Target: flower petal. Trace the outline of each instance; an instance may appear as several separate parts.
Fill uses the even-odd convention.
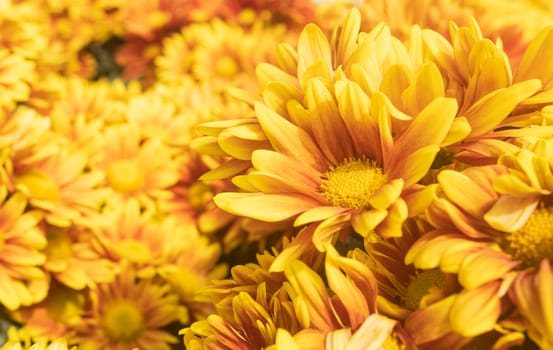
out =
[[[259,193],[218,193],[213,199],[217,206],[226,211],[235,215],[243,216],[263,221],[274,222],[290,219],[299,214],[320,204],[308,196],[296,195],[267,194]]]
[[[288,156],[322,172],[328,170],[328,163],[317,145],[313,140],[305,131],[291,123],[261,103],[256,103],[255,108],[259,121],[274,149]]]
[[[500,282],[489,283],[480,287],[475,289],[462,291],[457,297],[451,308],[450,319],[452,328],[457,332],[467,337],[473,337],[487,332],[493,330],[501,313],[501,306],[498,294]]]

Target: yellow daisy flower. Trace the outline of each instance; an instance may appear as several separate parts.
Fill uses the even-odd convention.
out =
[[[369,70],[393,71],[391,60],[410,68],[411,63],[403,46],[382,25],[370,33],[358,33],[360,17],[358,12],[352,11],[344,22],[341,34],[331,44],[316,25],[308,25],[300,35],[297,52],[281,47],[281,69],[267,64],[258,66],[258,74],[264,83],[264,103],[255,103],[256,118],[206,125],[206,134],[217,137],[217,144],[206,143],[204,149],[208,152],[230,154],[235,162],[220,170],[224,177],[242,170],[251,163],[253,169],[233,180],[244,193],[224,193],[214,196],[215,204],[233,214],[269,222],[294,221],[295,226],[312,225],[316,227],[313,233],[315,246],[320,249],[340,231],[351,227],[365,238],[375,234],[384,237],[401,237],[401,224],[410,215],[421,214],[432,190],[417,184],[426,174],[450,129],[457,111],[457,102],[437,90],[427,95],[423,91],[429,86],[419,85],[420,94],[424,95],[412,117],[394,108],[387,96],[394,94],[393,85],[386,85],[379,73],[370,79]],[[382,58],[367,59],[366,47],[381,47]],[[361,64],[375,64],[365,71]],[[350,72],[354,80],[347,79],[344,72]],[[295,70],[298,79],[290,74]],[[375,91],[371,89],[372,84],[377,84]]]
[[[544,72],[528,74],[529,66],[534,64],[536,50],[545,50],[550,43],[537,37],[526,53],[527,57],[514,76],[507,56],[499,44],[493,42],[483,36],[478,23],[471,19],[466,27],[457,27],[454,23],[450,25],[451,44],[430,30],[414,31],[412,42],[421,45],[419,51],[431,56],[438,66],[447,90],[446,94],[457,99],[459,107],[458,115],[447,139],[442,146],[441,155],[434,166],[450,165],[453,160],[473,165],[494,164],[499,155],[516,151],[516,147],[508,141],[522,135],[540,137],[551,134],[552,128],[542,122],[543,118],[538,115],[528,116],[528,111],[537,111],[543,104],[552,102],[547,93],[548,72]],[[394,105],[400,105],[393,98]]]
[[[194,224],[182,221],[176,216],[163,214],[146,210],[142,210],[137,200],[131,198],[118,207],[105,210],[102,217],[98,219],[96,226],[98,241],[95,245],[95,253],[119,265],[131,263],[137,277],[150,278],[157,275],[161,276],[174,293],[178,295],[182,304],[188,306],[193,315],[202,314],[202,305],[195,303],[194,296],[195,292],[212,280],[224,277],[227,272],[226,266],[218,263],[221,253],[219,244],[211,242],[208,238],[200,235]]]
[[[141,277],[147,276],[151,277],[157,273],[156,268],[167,263],[165,254],[171,243],[171,239],[177,236],[177,228],[173,221],[166,219],[158,219],[155,212],[141,210],[140,203],[135,199],[131,198],[119,206],[104,210],[102,217],[97,220],[95,227],[97,231],[98,243],[96,247],[99,255],[118,263],[122,261],[134,263],[137,275]]]
[[[441,194],[435,198],[428,211],[428,217],[436,229],[422,236],[412,247],[406,257],[406,263],[414,262],[416,267],[427,269],[439,267],[442,271],[457,274],[459,282],[464,289],[456,296],[449,314],[449,319],[454,330],[466,336],[477,336],[498,327],[510,327],[508,315],[513,308],[505,305],[507,299],[522,303],[527,299],[539,300],[538,295],[548,288],[548,283],[527,290],[528,294],[514,291],[519,279],[534,275],[541,266],[550,260],[552,243],[547,230],[550,216],[548,204],[551,189],[548,180],[551,174],[549,155],[553,154],[550,141],[539,141],[533,151],[524,149],[515,154],[507,154],[499,158],[499,166],[472,167],[460,172],[450,170],[442,171],[438,176]],[[532,341],[539,343],[543,335],[529,331]],[[534,330],[536,326],[530,321],[527,327]]]
[[[14,167],[14,180],[16,187],[29,197],[29,202],[33,207],[41,209],[45,214],[46,221],[54,226],[66,227],[74,223],[86,224],[99,209],[109,192],[100,187],[104,179],[101,172],[89,169],[89,160],[86,154],[67,146],[62,143],[53,144],[54,151],[45,158],[34,160],[29,163]]]
[[[284,39],[284,28],[279,26],[266,27],[262,22],[255,23],[251,28],[245,29],[238,25],[215,19],[208,23],[199,23],[185,27],[181,33],[175,34],[164,42],[163,52],[156,60],[159,81],[164,83],[173,84],[187,75],[192,75],[196,80],[214,85],[217,91],[229,87],[247,89],[254,92],[257,87],[257,82],[255,78],[255,68],[258,63],[276,61],[274,55],[274,45]]]
[[[106,283],[112,281],[117,271],[117,265],[112,263],[104,257],[97,253],[95,248],[96,236],[90,228],[72,223],[70,227],[62,228],[46,224],[44,230],[48,243],[43,251],[46,256],[46,261],[44,267],[57,281],[73,289],[78,290],[93,286],[97,283]]]
[[[178,164],[176,160],[176,150],[171,148],[164,144],[158,139],[150,139],[143,142],[143,133],[136,125],[125,124],[111,126],[105,130],[103,142],[103,158],[95,167],[105,172],[106,184],[111,190],[113,195],[109,202],[115,205],[129,198],[136,198],[144,206],[153,206],[157,201],[170,199],[171,195],[168,188],[178,181]]]
[[[138,278],[131,268],[124,270],[111,284],[99,284],[96,288],[90,290],[88,307],[85,311],[82,322],[76,326],[77,331],[76,340],[81,348],[94,350],[102,349],[126,350],[135,348],[169,350],[171,344],[177,343],[177,339],[163,328],[182,318],[186,311],[178,303],[178,297],[170,292],[169,286],[156,279],[146,278]]]
[[[48,288],[49,282],[42,268],[46,258],[40,251],[47,243],[43,233],[36,227],[42,216],[37,210],[25,211],[28,202],[25,196],[19,191],[8,196],[8,191],[3,185],[0,189],[0,200],[1,204],[0,211],[0,254],[0,303],[9,310],[13,310],[25,305],[30,305],[45,298]]]
[[[332,349],[376,347],[393,348],[411,349],[415,348],[408,335],[400,330],[396,320],[376,315],[377,283],[368,266],[358,260],[340,256],[333,246],[328,246],[325,264],[325,281],[311,268],[299,260],[293,261],[286,267],[284,273],[292,289],[289,294],[293,302],[297,317],[303,330],[293,336],[300,341],[306,332],[310,339],[318,332],[320,339],[314,343],[320,348]],[[276,348],[280,347],[277,339]],[[392,332],[397,326],[397,331]]]
[[[284,328],[295,333],[299,329],[299,323],[294,314],[294,308],[283,287],[285,279],[283,272],[275,273],[269,272],[269,267],[275,258],[270,253],[257,255],[258,264],[235,265],[231,271],[232,278],[220,281],[214,281],[204,289],[199,291],[196,297],[198,301],[209,303],[216,308],[205,320],[197,321],[181,331],[187,349],[221,348],[236,349],[258,349],[274,343],[274,337],[277,328]]]

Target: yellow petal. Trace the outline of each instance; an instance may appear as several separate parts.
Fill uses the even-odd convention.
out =
[[[237,159],[231,159],[231,160],[214,169],[207,172],[202,175],[199,179],[203,181],[217,180],[231,177],[241,172],[250,167],[250,163],[251,162]]]
[[[499,288],[500,282],[493,282],[476,289],[462,291],[457,297],[451,308],[450,319],[452,328],[457,332],[467,337],[471,337],[483,334],[493,329],[501,313],[501,307],[500,300],[497,294]]]
[[[300,231],[292,241],[277,255],[275,259],[271,264],[269,271],[272,272],[282,272],[289,263],[299,258],[303,254],[308,251],[313,250],[312,240],[314,231],[317,225],[309,225]]]
[[[402,192],[404,183],[403,179],[395,179],[390,181],[379,188],[371,197],[368,202],[373,208],[378,209],[386,209],[393,203],[397,201]]]
[[[469,256],[463,261],[458,276],[460,284],[467,289],[473,289],[481,286],[489,282],[500,279],[508,272],[521,263],[513,260],[507,253],[494,251],[490,249],[484,249]]]
[[[330,160],[333,164],[337,164],[349,157],[353,154],[353,146],[351,142],[351,137],[341,117],[336,103],[332,94],[320,79],[312,79],[307,86],[305,98],[308,108],[311,113],[311,129],[314,137],[326,158]]]
[[[298,195],[265,194],[259,193],[219,193],[213,199],[217,206],[226,211],[235,215],[243,216],[267,222],[276,222],[289,219],[319,204],[309,197]]]
[[[539,203],[539,197],[514,197],[505,195],[499,198],[492,208],[484,215],[484,219],[489,225],[498,230],[505,232],[513,232],[519,229],[524,225]]]
[[[473,137],[479,136],[493,129],[503,121],[513,110],[520,102],[531,96],[543,86],[539,80],[535,79],[518,83],[506,88],[494,91],[486,95],[480,99],[465,112],[465,116],[468,120],[472,128],[470,136]]]
[[[265,172],[276,174],[287,177],[289,180],[303,184],[314,191],[318,190],[320,186],[321,173],[280,153],[266,150],[257,150],[252,155],[252,163],[256,169]]]
[[[470,178],[461,172],[450,170],[443,170],[438,175],[438,180],[441,188],[451,202],[455,204],[474,217],[481,217],[492,202],[496,200],[496,196],[493,195],[484,191],[482,187],[477,184]]]
[[[454,120],[448,133],[442,142],[440,146],[443,147],[462,141],[464,139],[471,133],[472,129],[466,117],[456,117]]]
[[[359,85],[350,81],[338,81],[335,86],[339,111],[342,117],[346,127],[353,140],[353,143],[357,154],[362,154],[378,162],[382,161],[379,142],[375,142],[379,137],[377,121],[371,118],[370,109],[371,102],[369,98]]]
[[[388,211],[384,209],[374,209],[370,210],[364,211],[361,214],[352,215],[351,223],[355,231],[362,236],[365,237],[369,236],[373,231],[375,227],[381,223],[386,217],[388,215]]]
[[[312,270],[304,263],[299,260],[294,260],[286,266],[284,273],[294,290],[302,299],[306,304],[309,316],[311,327],[325,331],[333,330],[340,327],[334,315],[332,306],[324,283],[319,275]]]
[[[354,8],[349,11],[344,21],[343,27],[341,25],[339,38],[337,43],[336,58],[336,62],[341,64],[345,63],[354,51],[358,41],[358,35],[361,24],[361,15],[358,9]]]
[[[297,75],[300,80],[307,69],[315,62],[321,60],[327,64],[329,71],[332,67],[332,58],[330,45],[326,36],[316,24],[308,24],[302,31],[298,40],[298,62]]]
[[[289,74],[294,75],[296,74],[297,65],[298,59],[297,54],[294,48],[290,45],[286,43],[282,43],[277,46],[277,58],[279,65],[283,70]]]
[[[384,221],[376,227],[375,232],[381,237],[385,238],[398,237],[402,237],[402,226],[404,222],[408,216],[408,209],[406,203],[400,198],[388,208],[388,214]]]
[[[328,206],[319,206],[321,207],[316,207],[306,211],[299,215],[294,222],[294,226],[301,226],[310,223],[324,220],[332,216],[341,214],[351,209],[338,207]]]
[[[305,131],[299,128],[271,110],[263,104],[257,103],[255,108],[259,121],[274,149],[313,168],[323,172],[328,171],[328,164],[316,143],[311,138]]]
[[[540,32],[531,42],[525,52],[518,66],[518,69],[514,77],[515,82],[525,81],[525,80],[537,78],[541,80],[544,86],[548,85],[553,77],[553,68],[551,65],[543,64],[543,62],[549,62],[553,61],[553,27],[547,27]]]

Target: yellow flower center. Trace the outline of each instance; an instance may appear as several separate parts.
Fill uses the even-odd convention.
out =
[[[235,59],[228,55],[224,55],[216,59],[215,71],[219,75],[225,77],[230,77],[234,75],[239,71],[239,67]]]
[[[143,242],[131,239],[125,239],[117,244],[118,251],[122,258],[124,258],[132,262],[139,263],[145,263],[152,260],[151,253],[149,247]]]
[[[445,277],[442,271],[438,269],[424,270],[420,273],[412,280],[407,289],[407,293],[404,300],[403,305],[406,309],[414,310],[418,309],[423,298],[428,295],[432,288],[436,287],[441,288],[445,288]]]
[[[46,231],[47,245],[44,252],[49,259],[67,259],[73,257],[72,245],[72,241],[67,232],[53,227],[49,227]]]
[[[369,160],[348,158],[339,165],[331,167],[327,172],[323,174],[320,189],[324,197],[334,206],[339,207],[360,209],[370,207],[369,200],[374,193],[378,189],[387,182],[387,176],[382,173],[382,168],[377,167],[376,162]]]
[[[553,207],[543,207],[535,210],[521,229],[504,235],[500,244],[504,251],[512,255],[514,258],[522,261],[524,267],[538,267],[542,260],[546,258],[553,259]]]
[[[213,193],[210,186],[200,181],[197,181],[190,186],[188,192],[188,201],[192,207],[196,210],[200,211],[204,209],[206,205],[213,197]]]
[[[133,192],[142,188],[144,184],[144,175],[141,169],[134,162],[126,160],[118,160],[109,165],[107,171],[107,178],[110,185],[113,189],[126,194]]]
[[[114,342],[123,343],[127,343],[137,339],[144,329],[144,317],[139,307],[131,301],[123,300],[118,300],[109,305],[102,316],[101,321],[101,326],[106,335]]]
[[[15,181],[17,185],[22,185],[29,191],[32,198],[42,200],[54,201],[58,201],[60,197],[60,189],[57,183],[56,183],[49,177],[45,174],[37,170],[31,170],[17,177]]]
[[[382,342],[381,349],[384,350],[405,350],[406,348],[404,344],[398,339],[397,335],[393,332],[386,338],[386,339],[383,344]]]

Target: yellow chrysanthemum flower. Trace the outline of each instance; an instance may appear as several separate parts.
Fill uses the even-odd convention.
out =
[[[294,343],[304,345],[309,349],[329,348],[341,349],[348,345],[354,348],[362,348],[370,345],[377,347],[389,342],[401,349],[415,349],[407,334],[399,329],[397,321],[376,315],[377,284],[369,268],[361,261],[340,256],[333,247],[329,245],[325,262],[325,281],[315,272],[317,257],[307,255],[303,256],[313,268],[299,260],[292,261],[283,272],[269,272],[268,268],[273,264],[274,257],[267,254],[258,256],[259,265],[235,266],[232,271],[233,279],[214,283],[198,295],[214,301],[217,312],[203,321],[199,321],[184,330],[186,346],[191,349],[214,348],[258,349],[264,347],[283,349],[290,342],[283,342],[282,333],[294,336]]]
[[[47,245],[46,239],[37,226],[42,217],[37,210],[26,211],[27,199],[22,193],[18,192],[9,195],[7,190],[3,185],[0,189],[0,218],[0,277],[0,303],[9,310],[14,310],[24,305],[30,305],[45,298],[48,288],[49,282],[42,268],[46,257],[39,251]]]
[[[526,300],[542,300],[538,297],[548,289],[549,283],[528,288],[516,287],[535,277],[540,270],[540,276],[547,273],[547,266],[551,261],[553,242],[549,234],[549,221],[551,216],[549,207],[551,168],[552,142],[540,140],[532,149],[523,149],[515,154],[507,154],[500,157],[498,166],[472,167],[460,172],[450,170],[442,171],[438,176],[441,192],[429,208],[428,217],[436,229],[422,236],[412,247],[406,257],[408,263],[413,262],[419,268],[429,269],[439,267],[443,272],[457,273],[459,282],[463,288],[450,307],[449,319],[454,330],[466,336],[476,336],[500,327],[513,327],[509,323],[509,312],[513,308],[505,306],[505,300],[510,298],[515,305],[520,304],[525,315],[529,315]],[[545,327],[535,321],[543,319],[548,311],[538,311],[534,305],[527,327],[532,340],[542,347],[548,348],[547,339],[551,339],[550,324]],[[545,303],[540,309],[547,310]]]
[[[186,76],[190,75],[199,82],[213,84],[217,91],[229,87],[247,89],[254,92],[257,87],[257,82],[255,78],[255,66],[261,62],[275,62],[274,45],[284,39],[284,27],[278,26],[266,26],[261,20],[247,29],[237,25],[216,19],[208,23],[199,23],[185,27],[181,33],[173,35],[164,41],[163,53],[156,58],[158,80],[163,83],[173,84]]]
[[[106,283],[112,281],[115,275],[118,271],[118,266],[110,261],[104,256],[97,253],[95,248],[96,236],[91,228],[77,224],[73,224],[69,227],[62,228],[47,224],[43,224],[44,232],[48,243],[43,252],[46,256],[46,261],[44,267],[57,281],[75,290],[81,290],[87,287],[91,287],[98,283]],[[98,224],[95,222],[95,228]]]
[[[412,67],[406,48],[396,39],[390,36],[386,26],[379,26],[370,33],[358,33],[360,17],[358,12],[351,11],[340,31],[330,43],[317,26],[309,24],[300,35],[297,52],[287,45],[280,46],[280,68],[267,64],[258,65],[258,74],[263,86],[264,103],[255,103],[256,118],[208,124],[204,126],[206,137],[198,141],[200,151],[231,155],[234,159],[218,170],[224,177],[237,173],[251,164],[253,168],[246,175],[234,177],[233,181],[245,193],[222,193],[214,197],[216,204],[230,213],[268,222],[294,221],[295,226],[310,225],[314,227],[313,240],[317,249],[323,249],[324,243],[333,240],[341,229],[352,228],[366,238],[375,233],[383,237],[401,236],[401,224],[408,216],[421,213],[432,191],[416,183],[425,176],[450,129],[457,111],[455,99],[444,97],[443,89],[431,89],[424,83],[411,88],[422,96],[410,116],[395,108],[388,97],[401,92],[395,90],[390,79],[398,66]],[[425,74],[426,66],[421,66],[421,74]]]
[[[453,160],[473,165],[494,164],[499,155],[517,150],[508,140],[522,135],[538,137],[549,135],[553,130],[547,123],[543,123],[544,117],[537,112],[543,104],[551,102],[548,84],[550,77],[548,71],[536,72],[531,68],[535,63],[537,51],[547,50],[550,38],[544,40],[545,32],[533,41],[519,67],[512,68],[506,55],[498,44],[484,38],[476,21],[470,19],[467,27],[457,27],[454,23],[450,25],[451,44],[431,30],[413,31],[412,44],[419,47],[418,51],[433,58],[439,70],[427,76],[438,82],[440,74],[443,82],[436,85],[446,87],[446,95],[457,98],[459,111],[447,140],[442,145],[442,150],[433,167],[450,166]],[[405,96],[411,96],[406,92],[391,102],[398,106],[405,105]],[[402,80],[407,79],[405,74],[398,74],[395,79]],[[531,117],[527,116],[530,110],[534,113]],[[511,72],[516,68],[516,74]]]
[[[178,302],[178,297],[169,291],[171,287],[157,279],[147,278],[138,278],[131,268],[127,268],[110,284],[101,284],[90,290],[88,306],[83,315],[82,322],[75,326],[77,332],[76,339],[81,349],[87,349],[96,350],[103,349],[126,350],[135,348],[140,349],[151,349],[170,350],[170,344],[176,343],[178,339],[162,328],[185,317],[186,311]]]
[[[172,196],[168,189],[178,181],[178,169],[179,165],[176,161],[176,149],[171,148],[158,139],[149,139],[144,141],[143,132],[137,125],[125,124],[111,126],[104,131],[103,146],[103,159],[94,167],[102,170],[105,174],[105,181],[112,194],[109,205],[116,205],[129,198],[137,198],[142,206],[153,207],[157,201],[167,200]]]
[[[59,143],[53,145],[53,153],[42,159],[36,159],[31,162],[14,167],[14,180],[16,187],[28,196],[31,205],[42,210],[48,223],[61,227],[67,227],[73,223],[87,224],[98,210],[106,198],[107,190],[100,187],[103,181],[103,175],[100,171],[88,170],[89,160],[85,153]]]
[[[273,273],[269,272],[269,268],[275,257],[266,253],[257,256],[258,264],[235,265],[231,271],[232,279],[215,281],[197,294],[197,300],[209,303],[215,308],[207,318],[196,322],[181,331],[184,336],[185,346],[189,349],[221,348],[234,349],[257,349],[274,343],[276,328],[284,328],[294,332],[300,329],[299,323],[294,314],[294,308],[283,287],[285,279],[283,272]]]

